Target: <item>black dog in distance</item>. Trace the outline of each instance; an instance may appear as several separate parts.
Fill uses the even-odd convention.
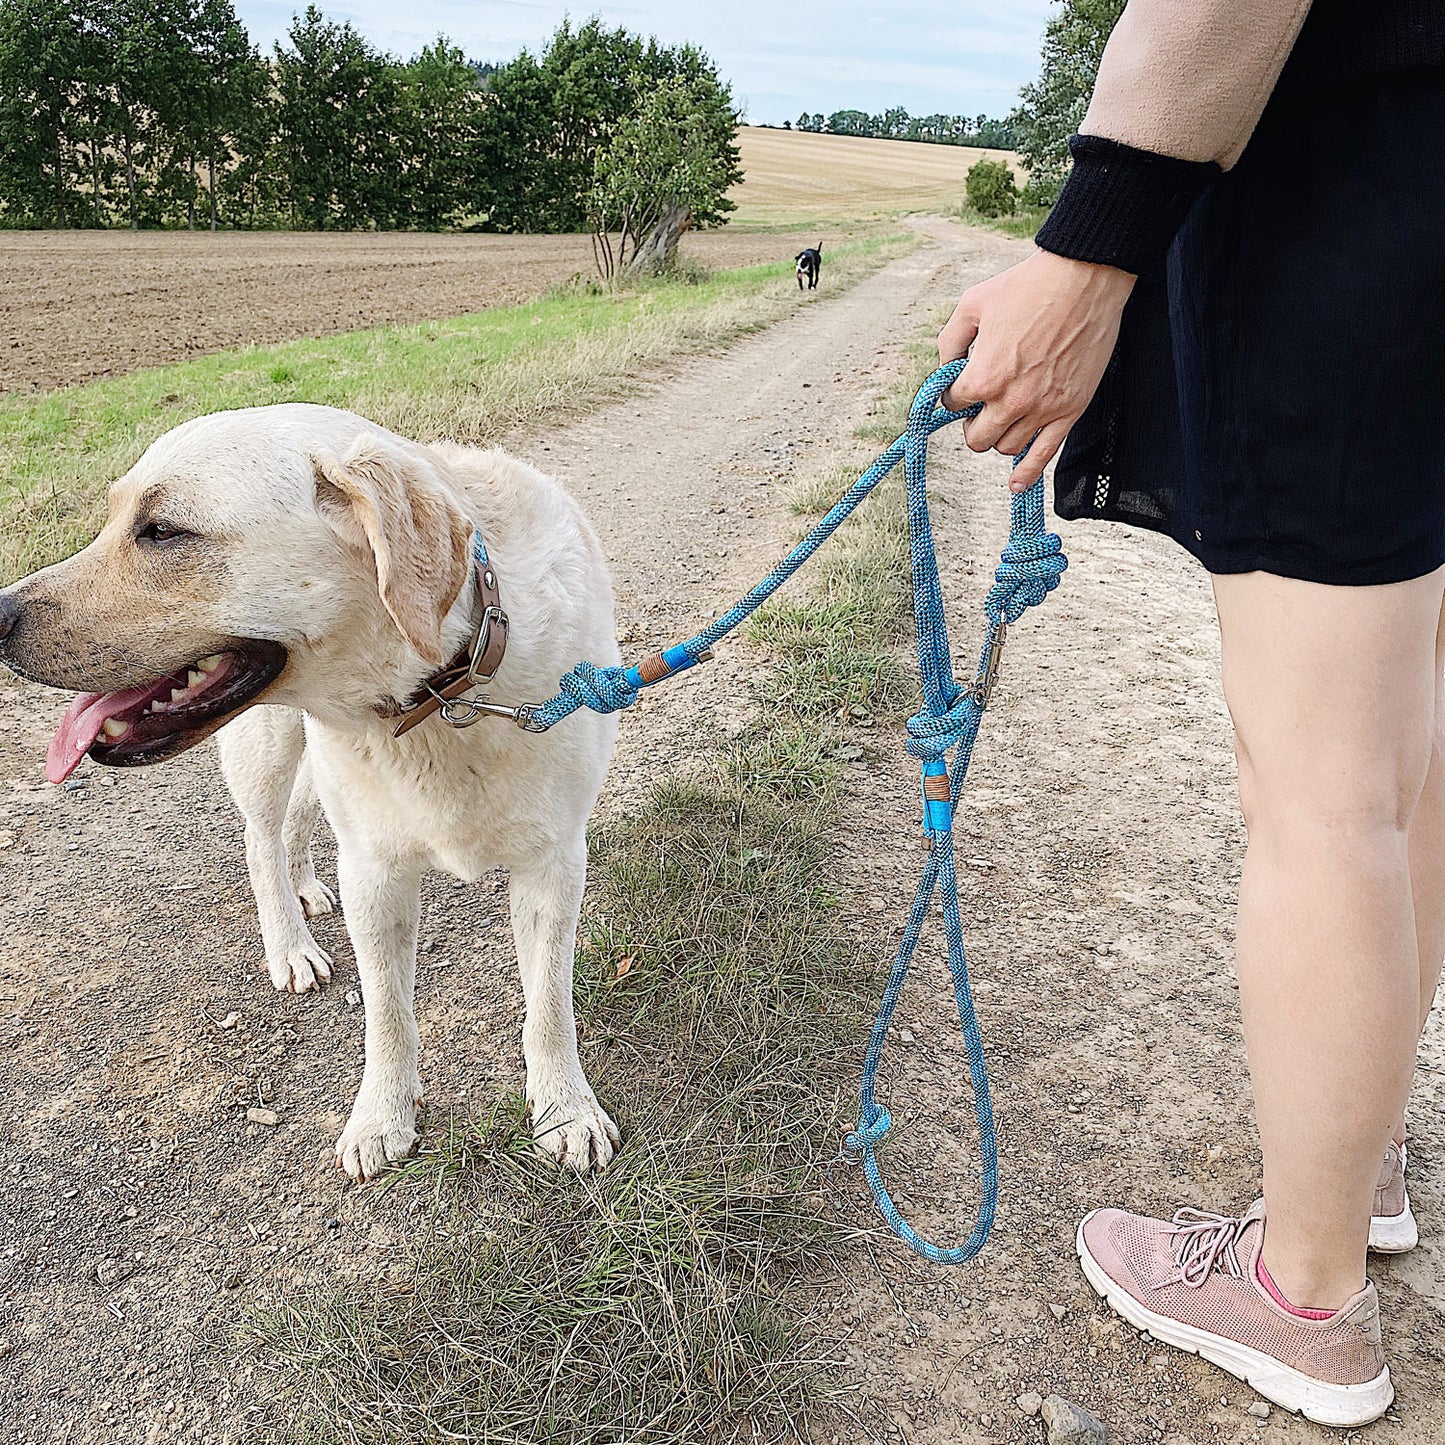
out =
[[[804,249],[795,257],[797,282],[800,290],[804,289],[805,283],[808,290],[816,289],[821,271],[822,259],[822,242],[817,247]]]

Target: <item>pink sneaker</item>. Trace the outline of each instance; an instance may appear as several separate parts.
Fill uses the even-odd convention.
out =
[[[1264,1234],[1264,1203],[1258,1200],[1241,1220],[1182,1209],[1171,1224],[1113,1209],[1092,1212],[1079,1226],[1076,1244],[1082,1268],[1091,1286],[1127,1321],[1164,1342],[1197,1354],[1250,1385],[1270,1402],[1323,1425],[1359,1427],[1380,1417],[1395,1395],[1381,1342],[1378,1297],[1371,1283],[1336,1312],[1313,1319],[1281,1309],[1258,1279],[1258,1262]]]
[[[1392,1143],[1387,1147],[1374,1197],[1368,1247],[1375,1252],[1391,1254],[1408,1252],[1418,1245],[1418,1228],[1412,1212],[1406,1187],[1407,1145]]]

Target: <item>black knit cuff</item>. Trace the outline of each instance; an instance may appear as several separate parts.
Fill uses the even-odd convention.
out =
[[[1111,266],[1138,275],[1160,261],[1194,201],[1221,171],[1217,163],[1188,161],[1143,150],[1104,137],[1076,134],[1069,140],[1074,165],[1059,198],[1037,234],[1036,243],[1042,248],[1077,260]]]

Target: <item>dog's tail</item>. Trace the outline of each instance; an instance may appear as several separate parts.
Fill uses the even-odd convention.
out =
[[[817,246],[814,248],[820,260],[823,252],[823,245],[820,241]]]

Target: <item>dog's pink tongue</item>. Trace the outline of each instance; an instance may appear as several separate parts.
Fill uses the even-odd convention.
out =
[[[47,750],[45,772],[47,779],[54,784],[61,784],[73,773],[88,750],[100,734],[106,720],[132,706],[154,690],[148,686],[107,694],[81,693],[72,700]]]

